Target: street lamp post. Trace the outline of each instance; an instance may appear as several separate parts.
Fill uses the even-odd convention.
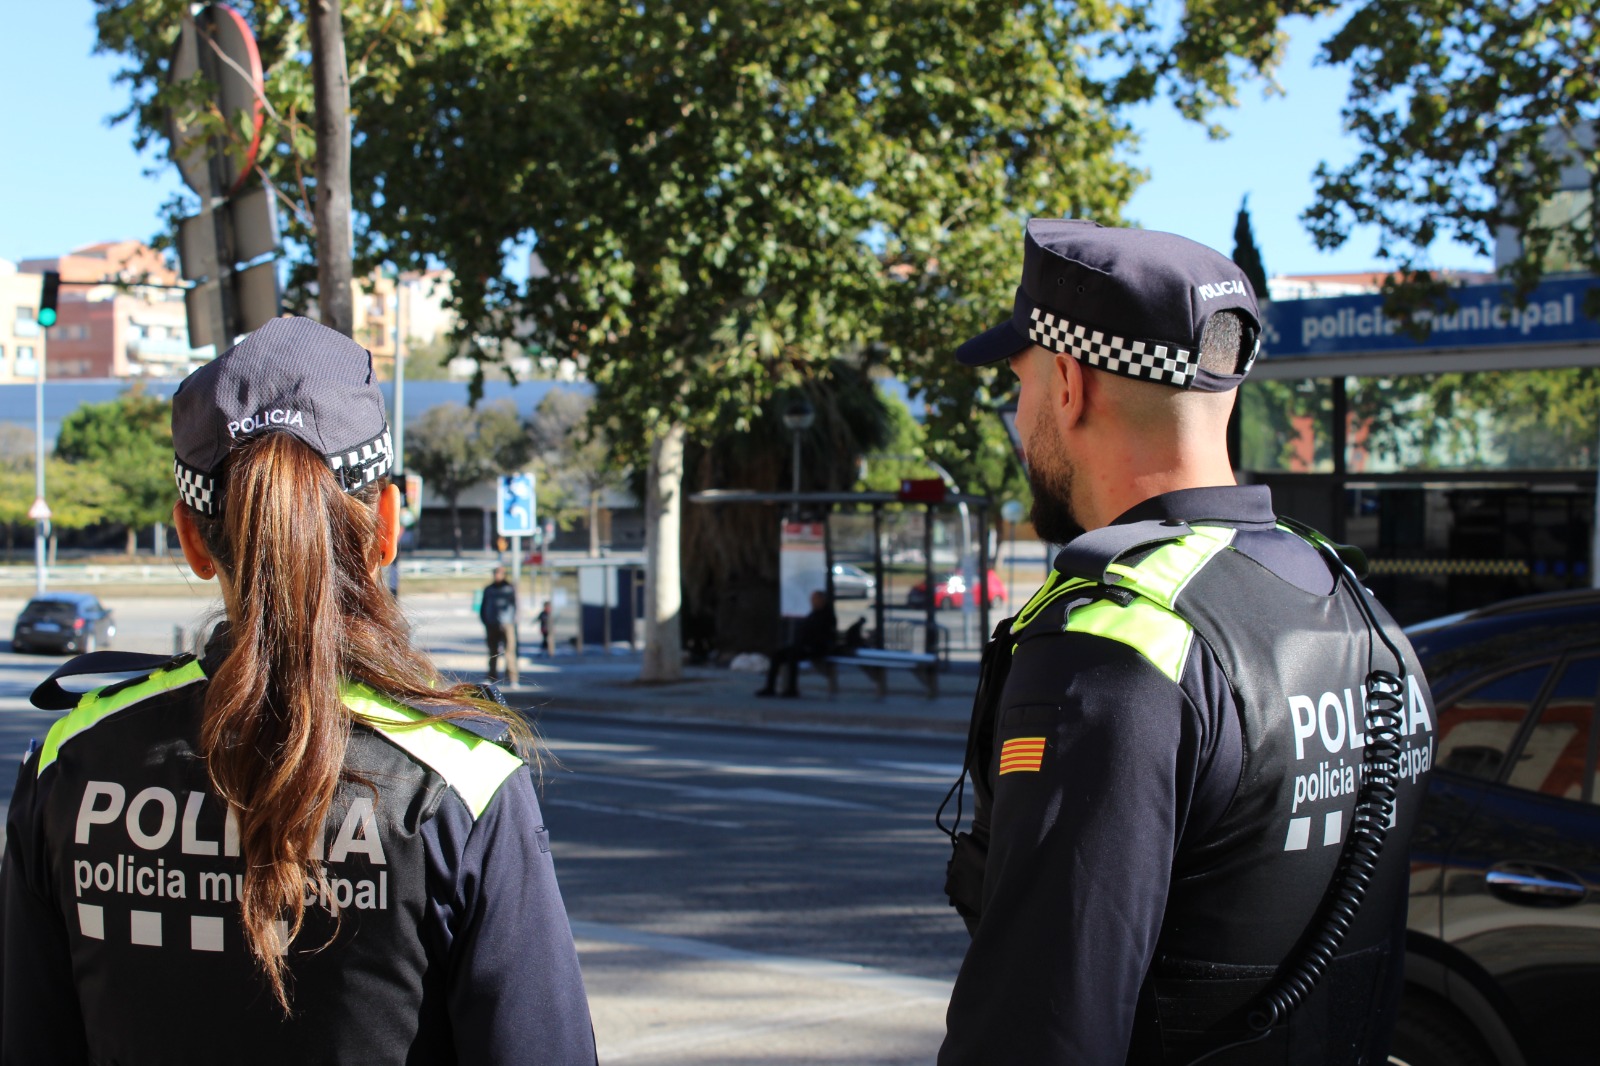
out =
[[[1005,501],[1001,508],[1002,517],[1006,523],[1009,537],[1009,545],[1007,587],[1015,596],[1015,539],[1016,527],[1024,515],[1024,508],[1021,502],[1013,499]]]
[[[36,594],[43,594],[46,590],[47,559],[46,551],[50,528],[50,517],[45,495],[44,394],[46,375],[47,338],[48,327],[43,327],[39,332],[36,361],[35,419],[36,439],[35,457],[36,477],[36,500],[29,513],[36,521],[35,532]]]
[[[815,419],[815,412],[810,403],[803,397],[798,397],[788,405],[783,415],[784,424],[791,431],[793,445],[792,468],[792,492],[795,496],[794,507],[798,511],[798,497],[800,490],[801,449],[800,437],[802,433],[813,426]]]

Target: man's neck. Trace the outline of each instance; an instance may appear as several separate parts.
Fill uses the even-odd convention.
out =
[[[1145,500],[1176,490],[1237,485],[1237,480],[1225,457],[1222,462],[1184,462],[1165,469],[1152,466],[1141,469],[1131,469],[1123,464],[1113,464],[1108,468],[1084,475],[1088,481],[1077,506],[1086,529],[1094,529],[1107,525]]]

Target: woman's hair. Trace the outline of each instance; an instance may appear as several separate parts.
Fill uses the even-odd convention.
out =
[[[211,518],[191,511],[206,547],[231,584],[227,653],[205,693],[199,743],[213,787],[236,814],[244,873],[239,899],[246,940],[286,1012],[285,952],[304,922],[307,881],[326,881],[318,856],[326,818],[341,780],[352,718],[341,697],[341,683],[355,680],[406,704],[438,707],[444,717],[466,713],[502,718],[520,741],[531,744],[531,733],[515,713],[488,702],[471,686],[442,687],[436,668],[410,645],[408,624],[379,575],[376,503],[385,481],[347,495],[321,457],[288,433],[268,433],[245,442],[227,460],[223,515]],[[280,943],[275,923],[287,918],[288,940]]]

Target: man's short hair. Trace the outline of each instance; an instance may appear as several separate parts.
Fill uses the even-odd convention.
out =
[[[1223,310],[1213,313],[1206,323],[1202,334],[1199,357],[1200,368],[1219,375],[1233,375],[1238,373],[1243,360],[1248,354],[1244,349],[1246,332],[1242,316],[1234,311]]]

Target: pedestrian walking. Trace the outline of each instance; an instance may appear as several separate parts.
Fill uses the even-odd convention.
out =
[[[102,652],[67,663],[34,693],[37,705],[68,711],[25,756],[9,813],[5,854],[0,1057],[5,1063],[236,1064],[593,1064],[595,1052],[586,998],[527,757],[533,744],[523,720],[475,687],[450,685],[408,641],[408,625],[380,577],[399,540],[399,491],[389,483],[391,439],[369,354],[346,337],[304,318],[273,320],[183,381],[172,402],[178,502],[172,514],[185,559],[200,578],[217,578],[226,615],[197,659]],[[80,697],[62,688],[64,677],[134,669],[143,673]]]
[[[1021,280],[1011,319],[960,347],[965,365],[1008,363],[1020,386],[1016,419],[1033,491],[1033,522],[1043,541],[1065,544],[1046,583],[986,649],[968,747],[977,808],[971,831],[957,835],[946,888],[974,934],[953,991],[939,1064],[1382,1064],[1400,993],[1410,837],[1433,739],[1431,698],[1409,644],[1333,544],[1276,513],[1267,487],[1236,485],[1226,446],[1228,415],[1256,354],[1262,323],[1249,282],[1229,259],[1179,236],[1068,220],[1034,220],[1026,228]]]
[[[488,654],[487,681],[496,682],[500,679],[499,662],[502,652],[512,656],[516,655],[516,638],[517,600],[515,587],[507,578],[505,567],[495,567],[491,583],[480,592],[479,615],[484,627]]]

